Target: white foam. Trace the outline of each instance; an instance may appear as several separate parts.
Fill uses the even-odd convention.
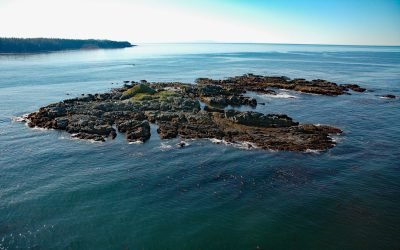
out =
[[[212,139],[208,139],[213,143],[216,144],[220,144],[224,143],[224,141],[219,139],[214,138],[210,138]]]
[[[169,145],[165,143],[160,143],[162,144],[158,147],[163,151],[169,150],[173,148],[172,145]]]
[[[316,150],[310,149],[306,149],[305,153],[307,153],[320,154],[320,152],[323,150]]]
[[[25,114],[21,116],[12,116],[12,119],[11,117],[12,122],[27,122],[29,121],[28,116],[30,114]]]
[[[74,140],[79,140],[79,141],[91,143],[95,144],[96,143],[100,144],[104,142],[102,141],[98,141],[91,139],[83,139],[75,137],[76,138],[72,137],[70,138]]]
[[[84,139],[77,137],[76,138],[77,133],[72,133],[70,137],[66,137],[62,136],[58,138],[62,139],[66,139],[75,140],[88,142],[93,143],[103,143],[103,141],[97,141],[93,139]],[[105,140],[107,140],[106,138]]]
[[[98,141],[91,139],[87,140],[85,140],[91,143],[103,143],[103,141]]]
[[[277,93],[276,95],[270,94],[265,94],[261,95],[262,97],[271,98],[275,98],[290,99],[295,99],[299,97],[292,95],[291,95],[287,93]]]
[[[251,150],[252,149],[257,149],[258,147],[257,148],[256,144],[250,142],[244,141],[242,142],[234,143],[233,146],[236,147],[240,148],[241,149]]]
[[[51,128],[45,128],[34,126],[36,127],[31,127],[31,129],[35,130],[42,131],[55,130]],[[28,126],[28,124],[25,125]]]
[[[143,142],[139,140],[131,142],[128,142],[128,144],[143,144]]]
[[[26,119],[22,117],[16,117],[14,116],[10,119],[14,122],[26,122]]]
[[[217,144],[222,144],[235,147],[237,148],[249,150],[254,149],[260,148],[255,144],[250,142],[245,141],[235,142],[230,142],[223,139],[222,140],[214,138],[211,138],[209,139],[212,143]]]
[[[332,135],[328,136],[334,143],[341,142],[345,139],[344,138],[343,136],[338,136],[341,134],[338,134],[335,136]]]

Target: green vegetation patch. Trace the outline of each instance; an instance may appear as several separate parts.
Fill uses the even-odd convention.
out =
[[[172,91],[161,91],[153,94],[149,93],[136,93],[132,98],[131,96],[130,101],[135,102],[139,101],[152,100],[158,99],[161,101],[165,101],[172,97],[180,97],[180,94],[177,93]]]
[[[129,101],[139,101],[152,100],[160,98],[158,96],[145,93],[138,93],[129,99],[131,100]]]
[[[156,94],[161,100],[164,100],[170,97],[180,97],[180,94],[177,93],[173,91],[161,91]]]
[[[156,93],[156,91],[152,88],[144,84],[140,84],[140,85],[133,86],[133,87],[123,92],[121,99],[127,99],[133,97],[137,94],[141,93],[149,95],[152,95]]]

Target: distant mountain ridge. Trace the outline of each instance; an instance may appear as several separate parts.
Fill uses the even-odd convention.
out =
[[[124,48],[136,46],[126,41],[99,40],[93,39],[82,40],[80,39],[69,39],[47,38],[0,38],[0,53],[29,53],[46,52],[66,50],[93,49],[101,49]]]

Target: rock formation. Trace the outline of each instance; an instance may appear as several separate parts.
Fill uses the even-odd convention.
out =
[[[168,83],[149,83],[143,80],[139,83],[126,81],[124,87],[115,89],[108,93],[87,95],[77,98],[69,99],[43,107],[27,116],[28,126],[64,130],[71,133],[73,137],[98,141],[113,139],[117,136],[117,131],[124,134],[128,142],[144,142],[150,138],[150,123],[155,123],[158,127],[157,131],[161,139],[167,139],[179,137],[185,139],[206,138],[223,140],[228,143],[246,142],[251,147],[273,150],[304,151],[309,150],[324,150],[334,146],[335,142],[331,139],[330,134],[341,134],[341,129],[328,126],[305,124],[300,124],[284,114],[265,114],[250,111],[242,112],[227,107],[231,107],[243,105],[256,106],[258,101],[244,95],[246,91],[275,94],[270,88],[282,88],[296,91],[334,96],[346,93],[350,88],[354,91],[366,90],[354,84],[340,85],[322,80],[307,81],[303,79],[290,80],[285,77],[267,77],[248,74],[243,76],[235,77],[225,80],[197,79],[198,84]],[[207,103],[202,111],[200,101]]]

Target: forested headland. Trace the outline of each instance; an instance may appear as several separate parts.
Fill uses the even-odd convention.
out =
[[[93,39],[82,40],[78,39],[64,39],[42,38],[0,38],[0,53],[29,53],[46,52],[66,50],[93,49],[102,49],[123,48],[135,46],[130,43],[126,41],[97,40]]]

